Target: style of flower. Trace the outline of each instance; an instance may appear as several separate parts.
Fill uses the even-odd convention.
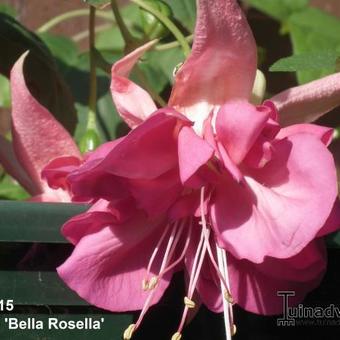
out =
[[[325,269],[325,250],[321,237],[339,227],[336,172],[333,157],[327,149],[332,137],[331,129],[308,123],[339,104],[340,74],[336,74],[306,85],[288,90],[257,107],[249,102],[256,75],[256,46],[253,36],[236,0],[198,0],[198,16],[192,54],[176,74],[175,84],[167,108],[158,109],[146,92],[127,78],[131,69],[141,56],[154,42],[146,44],[117,62],[112,69],[112,97],[119,113],[132,129],[128,136],[101,146],[78,168],[67,176],[66,181],[75,199],[95,202],[89,211],[68,221],[63,227],[63,235],[76,246],[72,254],[57,270],[61,278],[82,297],[94,305],[113,311],[142,310],[139,319],[124,332],[124,339],[130,339],[141,323],[149,307],[158,302],[175,271],[185,269],[189,278],[182,319],[172,340],[180,339],[189,309],[195,308],[194,291],[198,292],[200,300],[212,311],[224,312],[227,338],[234,332],[232,304],[236,303],[250,311],[263,314],[279,313],[282,307],[277,290],[295,290],[295,304],[320,282]],[[58,180],[46,173],[49,184],[58,187]]]
[[[50,202],[71,202],[71,197],[66,187],[51,190],[46,181],[41,178],[41,171],[52,160],[59,157],[66,156],[63,160],[63,165],[68,167],[69,171],[80,164],[82,157],[78,148],[70,135],[45,107],[42,106],[32,95],[26,85],[23,70],[25,60],[27,53],[25,53],[18,60],[13,67],[11,73],[12,113],[11,112],[12,124],[12,143],[0,135],[0,162],[7,172],[21,184],[32,196],[31,201]]]

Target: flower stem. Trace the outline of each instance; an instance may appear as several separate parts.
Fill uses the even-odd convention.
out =
[[[142,0],[129,0],[152,14],[161,22],[165,25],[174,36],[182,48],[185,56],[187,57],[190,53],[191,49],[185,37],[182,33],[170,19],[165,16],[159,11],[153,7],[153,6]]]
[[[90,58],[90,79],[89,102],[89,109],[87,125],[87,130],[91,129],[96,130],[96,111],[97,89],[96,69],[95,50],[95,26],[96,8],[92,6],[90,7],[89,22],[89,36]]]
[[[173,42],[157,45],[155,46],[154,50],[158,51],[162,51],[178,47],[179,46],[181,46],[179,42],[177,41],[173,41]],[[190,36],[185,37],[186,41],[189,43],[191,43],[193,40],[193,35],[188,35]]]
[[[85,16],[89,16],[89,12],[91,11],[91,7],[90,9],[82,9],[70,11],[57,16],[45,23],[37,29],[37,33],[44,33],[52,29],[52,28],[65,21],[71,19],[78,17]],[[109,13],[105,11],[97,11],[96,14],[97,16],[107,20],[115,22],[115,20],[112,16],[111,13]]]
[[[119,8],[116,2],[116,0],[111,0],[111,6],[117,25],[119,28],[126,46],[127,50],[135,48],[136,40],[131,34],[126,25],[120,13]]]

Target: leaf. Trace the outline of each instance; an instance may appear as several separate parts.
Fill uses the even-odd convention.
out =
[[[340,32],[340,20],[317,9],[312,8],[308,8],[300,12],[293,14],[288,21],[288,26],[293,46],[294,55],[298,55],[308,53],[319,53],[323,51],[332,51],[336,52],[340,45],[340,35],[337,33]],[[330,67],[327,65],[321,69],[298,71],[297,75],[298,81],[301,84],[323,77],[334,72],[334,67]]]
[[[78,124],[75,133],[75,138],[78,143],[86,131],[86,126],[88,114],[89,78],[89,53],[85,52],[78,56],[77,64],[69,67],[61,62],[59,62],[64,76],[72,90],[75,99],[78,118]],[[115,108],[111,98],[110,87],[110,76],[97,68],[97,124],[97,128],[102,142],[115,139],[120,134],[116,131],[120,131],[121,120]],[[106,52],[100,51],[105,58],[106,61],[112,63],[119,59],[121,55],[115,54],[112,52]]]
[[[14,180],[8,175],[5,175],[2,179],[0,183],[0,199],[17,200],[24,200],[30,197],[30,195]]]
[[[196,1],[194,0],[165,0],[164,2],[168,3],[172,10],[175,18],[178,22],[186,28],[189,32],[193,32],[194,26],[195,28],[196,16]]]
[[[124,41],[120,32],[117,26],[114,26],[96,34],[96,48],[99,50],[105,50],[118,52],[122,52],[124,48]],[[124,21],[128,28],[130,32],[135,38],[139,39],[143,39],[143,32],[139,7],[133,4],[124,6],[120,10],[121,14],[124,19]]]
[[[247,3],[258,10],[261,11],[279,21],[285,21],[290,15],[303,9],[307,7],[309,3],[309,0],[246,0]]]
[[[30,90],[36,99],[44,106],[49,109],[62,124],[71,132],[74,130],[76,123],[76,117],[72,97],[69,88],[62,78],[58,73],[55,61],[49,50],[39,38],[33,33],[29,31],[18,22],[9,16],[0,13],[0,46],[5,53],[0,53],[0,72],[8,77],[11,69],[15,62],[25,51],[29,50],[30,52],[26,62],[24,71],[26,81]]]
[[[316,8],[307,8],[304,10],[293,14],[289,19],[289,24],[291,24],[310,29],[315,33],[318,33],[340,42],[340,37],[339,33],[340,27],[340,20],[333,16],[323,11]]]
[[[309,70],[322,70],[326,68],[334,69],[333,70],[334,73],[337,61],[340,54],[339,52],[331,51],[325,51],[327,52],[310,53],[306,53],[298,55],[294,55],[286,58],[283,58],[277,61],[268,69],[272,72],[293,72]]]
[[[167,79],[170,84],[173,84],[174,80],[173,73],[174,69],[177,65],[185,60],[185,57],[181,48],[177,47],[178,48],[173,48],[168,50],[162,51],[158,51],[154,50],[147,53],[146,54],[144,59],[150,67],[154,68],[157,72],[161,72]]]
[[[46,32],[39,34],[39,36],[49,49],[55,58],[62,61],[68,65],[75,65],[78,60],[78,48],[76,44],[70,39],[64,36],[59,36],[51,34]]]
[[[11,104],[10,91],[10,87],[9,80],[5,77],[0,74],[0,107],[5,108],[9,108]]]

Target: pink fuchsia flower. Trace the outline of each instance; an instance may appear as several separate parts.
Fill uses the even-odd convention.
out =
[[[179,339],[189,309],[195,306],[193,295],[196,288],[202,302],[213,311],[225,313],[227,335],[230,339],[232,319],[231,306],[232,300],[248,310],[258,313],[271,314],[281,312],[281,303],[275,290],[297,290],[296,303],[319,283],[325,268],[325,253],[320,236],[339,227],[339,208],[335,203],[337,187],[334,161],[327,148],[332,136],[331,129],[309,124],[292,125],[282,129],[279,124],[285,111],[283,104],[285,98],[287,112],[304,101],[321,109],[313,118],[337,105],[338,84],[319,81],[316,86],[323,89],[325,96],[314,96],[310,85],[291,90],[260,106],[249,104],[256,71],[256,46],[250,30],[236,1],[214,1],[200,0],[198,4],[198,17],[192,54],[178,72],[168,108],[158,110],[147,93],[127,78],[132,66],[153,43],[143,46],[116,63],[112,69],[112,94],[119,113],[133,129],[126,137],[101,147],[82,166],[66,178],[74,197],[98,201],[87,213],[71,220],[63,226],[63,234],[76,246],[73,254],[57,271],[64,281],[81,296],[93,304],[114,311],[142,309],[140,319],[126,330],[125,338],[129,339],[140,323],[149,307],[159,300],[174,270],[185,268],[190,276],[182,321],[173,339]],[[300,121],[309,120],[307,112],[300,109]],[[283,110],[278,112],[274,104]]]
[[[16,179],[32,196],[31,201],[52,202],[68,202],[71,200],[70,195],[66,187],[62,189],[51,189],[48,185],[46,181],[41,178],[41,172],[43,168],[47,166],[50,161],[58,157],[67,156],[59,166],[64,166],[64,170],[70,171],[80,164],[82,157],[75,143],[70,135],[45,107],[42,106],[32,95],[27,87],[24,76],[23,69],[25,60],[27,53],[24,53],[18,60],[13,67],[11,74],[12,112],[12,144],[0,135],[0,161],[6,171]]]

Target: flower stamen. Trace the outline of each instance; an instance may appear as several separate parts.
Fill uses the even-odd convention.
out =
[[[176,333],[175,332],[171,338],[171,340],[181,340],[182,336],[181,333],[177,332]]]
[[[135,329],[135,324],[130,324],[128,328],[124,331],[123,338],[125,340],[130,340],[132,337],[133,333]]]
[[[184,304],[190,309],[194,309],[196,306],[195,302],[187,297],[186,295],[184,298]]]

